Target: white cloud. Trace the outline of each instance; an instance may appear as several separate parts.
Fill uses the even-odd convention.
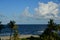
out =
[[[17,21],[23,24],[25,23],[26,24],[26,23],[29,23],[30,24],[31,23],[35,24],[35,23],[38,24],[38,23],[43,23],[43,22],[46,23],[50,18],[53,18],[53,19],[60,19],[60,17],[58,15],[59,14],[59,4],[53,2],[48,2],[48,3],[41,3],[39,2],[39,6],[33,10],[35,10],[35,14],[31,14],[29,10],[31,8],[27,7],[24,9],[23,13],[19,15],[21,17],[18,18]],[[20,18],[20,19],[19,18]],[[19,19],[19,20],[18,20]],[[45,20],[45,21],[44,21]]]
[[[23,13],[20,14],[20,15],[16,13],[12,14],[12,16],[8,17],[4,16],[0,14],[0,18],[1,16],[3,19],[0,20],[4,21],[5,24],[7,21],[14,20],[18,23],[22,23],[22,24],[27,23],[31,24],[29,23],[37,24],[42,23],[46,23],[48,21],[45,19],[51,19],[49,18],[58,19],[60,20],[60,17],[57,15],[60,13],[59,9],[60,11],[60,4],[54,3],[55,2],[42,3],[39,2],[38,4],[39,4],[37,8],[33,9],[36,11],[34,12],[35,14],[30,13],[29,8],[30,10],[30,7],[26,7],[23,12]],[[33,11],[32,10],[32,12],[33,12]],[[5,17],[6,17],[7,18],[5,18]],[[45,21],[44,22],[44,20],[45,20]],[[3,17],[4,17],[4,18],[3,18]]]
[[[37,17],[42,17],[43,16],[45,18],[51,18],[58,17],[59,9],[59,4],[52,2],[44,3],[40,3],[39,1],[39,5],[36,9],[35,7],[36,14],[35,15],[39,16]]]
[[[28,17],[32,17],[33,16],[29,11],[29,7],[26,7],[21,15],[21,16]]]
[[[23,12],[18,16],[20,17],[16,20],[18,24],[19,22],[23,24],[30,23],[30,21],[31,23],[30,18],[32,19],[33,15],[29,12],[29,7],[26,7]]]

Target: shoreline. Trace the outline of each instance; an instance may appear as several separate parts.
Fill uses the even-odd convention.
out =
[[[19,35],[19,38],[27,38],[32,36],[35,37],[40,37],[37,35],[30,35],[26,34],[28,35]],[[1,39],[9,39],[11,37],[9,36],[0,36]]]

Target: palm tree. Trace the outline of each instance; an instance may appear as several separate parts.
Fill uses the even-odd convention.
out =
[[[49,23],[48,21],[48,26],[42,34],[41,36],[40,34],[40,38],[43,40],[46,40],[44,39],[49,40],[55,40],[59,39],[59,38],[58,34],[56,30],[58,30],[57,24],[55,23],[54,23],[53,19],[50,19]]]
[[[55,30],[56,26],[57,26],[56,23],[54,23],[53,19],[49,19],[51,20],[48,22],[48,28],[50,28],[50,30]]]
[[[13,30],[15,23],[15,21],[11,21],[8,23],[10,30],[11,28],[10,39],[11,40],[11,38]]]
[[[18,29],[16,28],[18,28],[16,24],[15,25],[15,21],[10,21],[8,24],[11,30],[10,36],[10,40],[11,40],[12,33],[13,31],[13,39],[16,40],[18,39]]]

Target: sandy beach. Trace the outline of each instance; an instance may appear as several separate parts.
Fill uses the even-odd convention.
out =
[[[34,37],[40,37],[37,35],[20,35],[19,38],[25,38],[33,36]],[[1,39],[3,40],[7,40],[11,37],[9,36],[0,36]]]

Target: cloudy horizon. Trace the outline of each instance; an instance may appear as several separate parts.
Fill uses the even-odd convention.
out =
[[[17,21],[15,22],[18,24],[47,24],[49,20],[50,19],[54,19],[55,22],[59,24],[60,22],[60,2],[59,4],[60,1],[58,0],[53,1],[55,0],[25,0],[27,1],[21,0],[14,0],[16,1],[12,0],[8,0],[4,1],[5,0],[0,0],[0,22],[1,20],[3,24],[5,24],[9,22],[11,20]]]

